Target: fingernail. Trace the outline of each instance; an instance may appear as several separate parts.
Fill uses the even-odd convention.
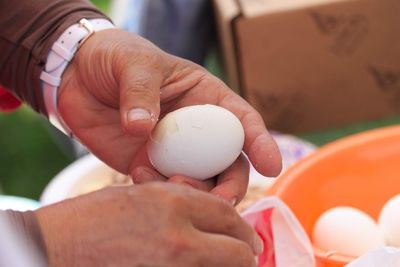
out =
[[[139,108],[136,108],[129,111],[127,117],[129,122],[130,121],[145,120],[149,120],[152,118],[151,114],[147,110]]]
[[[256,234],[254,238],[253,248],[254,252],[257,256],[262,254],[264,248],[262,239]]]

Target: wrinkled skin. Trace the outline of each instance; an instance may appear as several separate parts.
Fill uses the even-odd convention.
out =
[[[109,188],[40,209],[35,212],[42,230],[50,266],[64,267],[79,266],[111,266],[192,267],[203,266],[212,267],[216,266],[245,267],[256,266],[254,256],[262,252],[262,244],[253,229],[240,217],[229,203],[212,195],[192,188],[188,186],[157,182],[125,187]]]
[[[230,110],[241,120],[245,131],[244,151],[258,171],[265,176],[276,176],[281,171],[281,159],[277,146],[267,131],[260,115],[244,100],[227,87],[224,83],[196,64],[165,53],[147,40],[121,30],[112,29],[98,32],[84,43],[63,76],[63,80],[59,93],[59,112],[74,134],[89,150],[106,163],[120,172],[131,175],[136,183],[168,180],[172,182],[189,184],[197,188],[208,191],[225,199],[232,203],[236,203],[242,199],[246,191],[248,182],[248,164],[242,156],[229,168],[215,179],[201,182],[185,177],[164,177],[155,170],[148,161],[145,146],[150,134],[158,119],[169,112],[185,106],[197,104],[214,104]],[[132,110],[139,111],[138,113],[128,113]]]
[[[35,213],[43,233],[51,266],[219,266],[242,267],[255,266],[254,256],[262,251],[261,242],[249,225],[245,223],[235,211],[233,205],[242,199],[247,189],[249,165],[247,159],[242,155],[226,170],[215,178],[200,182],[183,176],[163,177],[149,163],[145,147],[151,132],[157,121],[167,113],[185,106],[197,104],[214,104],[228,109],[240,119],[245,131],[244,151],[259,172],[267,176],[276,176],[281,170],[281,160],[277,146],[267,131],[260,115],[244,100],[228,88],[225,84],[198,65],[165,53],[149,42],[135,35],[115,29],[97,32],[83,44],[64,73],[58,96],[59,112],[75,136],[96,156],[118,171],[131,175],[137,185],[129,187],[106,189],[40,209]]]

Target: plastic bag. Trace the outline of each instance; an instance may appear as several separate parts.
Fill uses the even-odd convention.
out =
[[[264,242],[264,253],[258,257],[258,267],[314,267],[316,264],[311,243],[307,235],[298,220],[287,206],[279,199],[275,197],[268,197],[259,201],[242,213],[242,217],[256,230]]]
[[[400,267],[400,248],[386,247],[380,249],[369,252],[362,256],[346,266],[347,267]]]

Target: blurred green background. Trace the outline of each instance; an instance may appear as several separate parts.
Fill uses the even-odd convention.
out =
[[[34,199],[38,199],[42,191],[49,181],[60,171],[73,161],[75,156],[72,147],[68,143],[66,137],[56,130],[44,119],[32,111],[26,105],[12,113],[0,113],[0,194],[17,195]],[[110,0],[92,0],[100,9],[107,13],[108,11]]]
[[[111,0],[92,0],[93,3],[102,10],[106,12],[108,12],[109,8],[109,3],[110,5]]]
[[[73,161],[75,157],[73,150],[68,142],[66,137],[50,126],[45,120],[25,106],[14,113],[0,113],[0,193],[22,196],[34,199],[38,199],[42,191],[48,182],[60,171]],[[400,123],[400,115],[372,122],[358,124],[347,127],[317,132],[302,134],[298,136],[318,145],[322,145],[347,135],[378,127]],[[211,53],[207,61],[206,66],[212,73],[220,74],[217,58],[215,53]],[[108,12],[110,0],[92,0],[103,11]]]

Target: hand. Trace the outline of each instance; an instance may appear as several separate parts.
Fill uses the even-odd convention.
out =
[[[35,212],[42,230],[50,266],[150,266],[157,267],[202,266],[215,267],[219,266],[242,267],[256,266],[254,255],[262,252],[262,242],[250,226],[242,220],[231,205],[221,199],[186,186],[163,183],[152,183],[144,185],[109,188],[43,208]]]
[[[245,132],[244,150],[257,170],[267,176],[276,176],[281,170],[281,161],[277,146],[267,131],[260,115],[245,101],[228,88],[225,84],[198,65],[165,53],[149,42],[133,34],[114,29],[98,32],[85,42],[64,74],[59,93],[59,110],[62,117],[74,134],[89,150],[106,163],[120,172],[131,175],[137,183],[153,180],[167,180],[155,171],[148,160],[145,147],[150,133],[159,118],[171,111],[185,106],[197,104],[215,104],[232,111],[242,122]],[[248,181],[248,163],[242,158],[238,159],[234,165],[219,176],[217,180],[203,183],[182,177],[173,177],[171,181],[187,183],[211,192],[233,202],[240,200],[246,192]]]

